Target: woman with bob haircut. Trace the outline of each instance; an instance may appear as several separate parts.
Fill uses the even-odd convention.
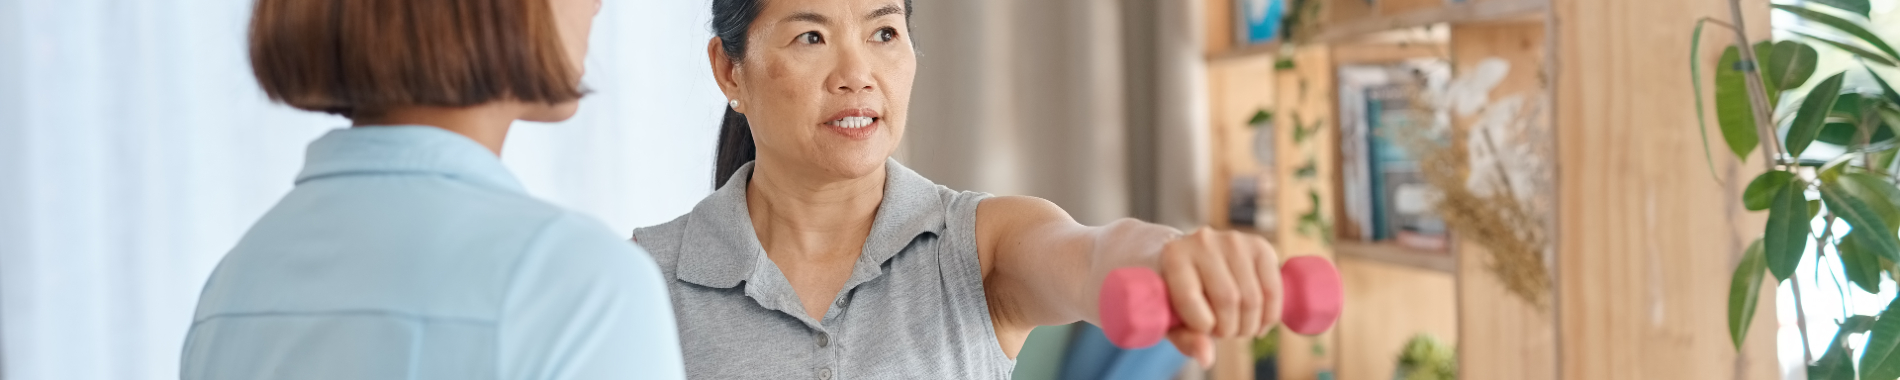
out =
[[[182,354],[182,379],[646,379],[682,377],[676,330],[659,272],[647,254],[593,219],[531,198],[498,159],[508,130],[515,120],[556,122],[575,114],[588,34],[600,0],[257,0],[250,29],[250,55],[255,77],[269,98],[300,109],[348,116],[354,127],[332,131],[310,144],[294,189],[262,217],[222,260],[204,287]]]
[[[1205,229],[1185,234],[1170,227],[1126,219],[1100,226],[1081,225],[1059,206],[1042,199],[956,191],[936,184],[889,158],[903,136],[918,56],[909,36],[910,0],[712,0],[713,37],[705,47],[715,79],[729,101],[717,152],[714,192],[680,219],[634,231],[633,238],[652,252],[668,282],[680,327],[687,374],[695,378],[927,379],[1008,379],[1028,333],[1036,326],[1100,321],[1095,300],[1108,271],[1129,266],[1157,268],[1169,286],[1172,305],[1186,325],[1168,333],[1176,347],[1207,365],[1212,362],[1212,338],[1261,336],[1278,322],[1282,294],[1277,253],[1259,236]]]

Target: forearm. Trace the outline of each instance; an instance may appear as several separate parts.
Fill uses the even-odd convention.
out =
[[[1097,299],[1103,279],[1114,269],[1133,266],[1157,268],[1162,247],[1182,233],[1172,228],[1131,219],[1122,219],[1102,226],[1087,226],[1071,223],[1015,230],[1010,234],[1021,238],[1007,239],[999,248],[998,263],[987,287],[995,307],[1014,325],[1025,327],[1066,324],[1078,321],[1098,322]]]

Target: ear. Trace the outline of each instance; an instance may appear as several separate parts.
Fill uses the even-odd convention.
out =
[[[740,88],[737,82],[737,71],[741,67],[723,51],[721,38],[715,37],[709,40],[706,49],[713,74],[717,83],[727,99],[742,99]],[[743,113],[743,109],[747,102],[742,102],[734,110]]]

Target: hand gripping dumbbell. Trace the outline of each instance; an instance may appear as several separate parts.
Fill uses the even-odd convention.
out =
[[[1170,330],[1183,324],[1172,308],[1166,283],[1154,270],[1142,267],[1129,267],[1113,270],[1105,279],[1099,298],[1100,326],[1113,344],[1126,349],[1144,348],[1156,344]],[[1281,267],[1283,307],[1280,320],[1289,330],[1302,335],[1316,335],[1329,329],[1341,313],[1343,293],[1339,272],[1329,260],[1315,256],[1299,256],[1287,260]]]

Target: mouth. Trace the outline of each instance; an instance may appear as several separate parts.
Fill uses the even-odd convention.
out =
[[[874,117],[852,116],[838,119],[825,123],[825,125],[847,129],[858,129],[870,126],[879,119]]]
[[[826,129],[853,140],[861,140],[869,138],[874,131],[880,126],[881,117],[877,111],[866,108],[855,108],[840,111],[830,117],[828,121],[822,123]]]

